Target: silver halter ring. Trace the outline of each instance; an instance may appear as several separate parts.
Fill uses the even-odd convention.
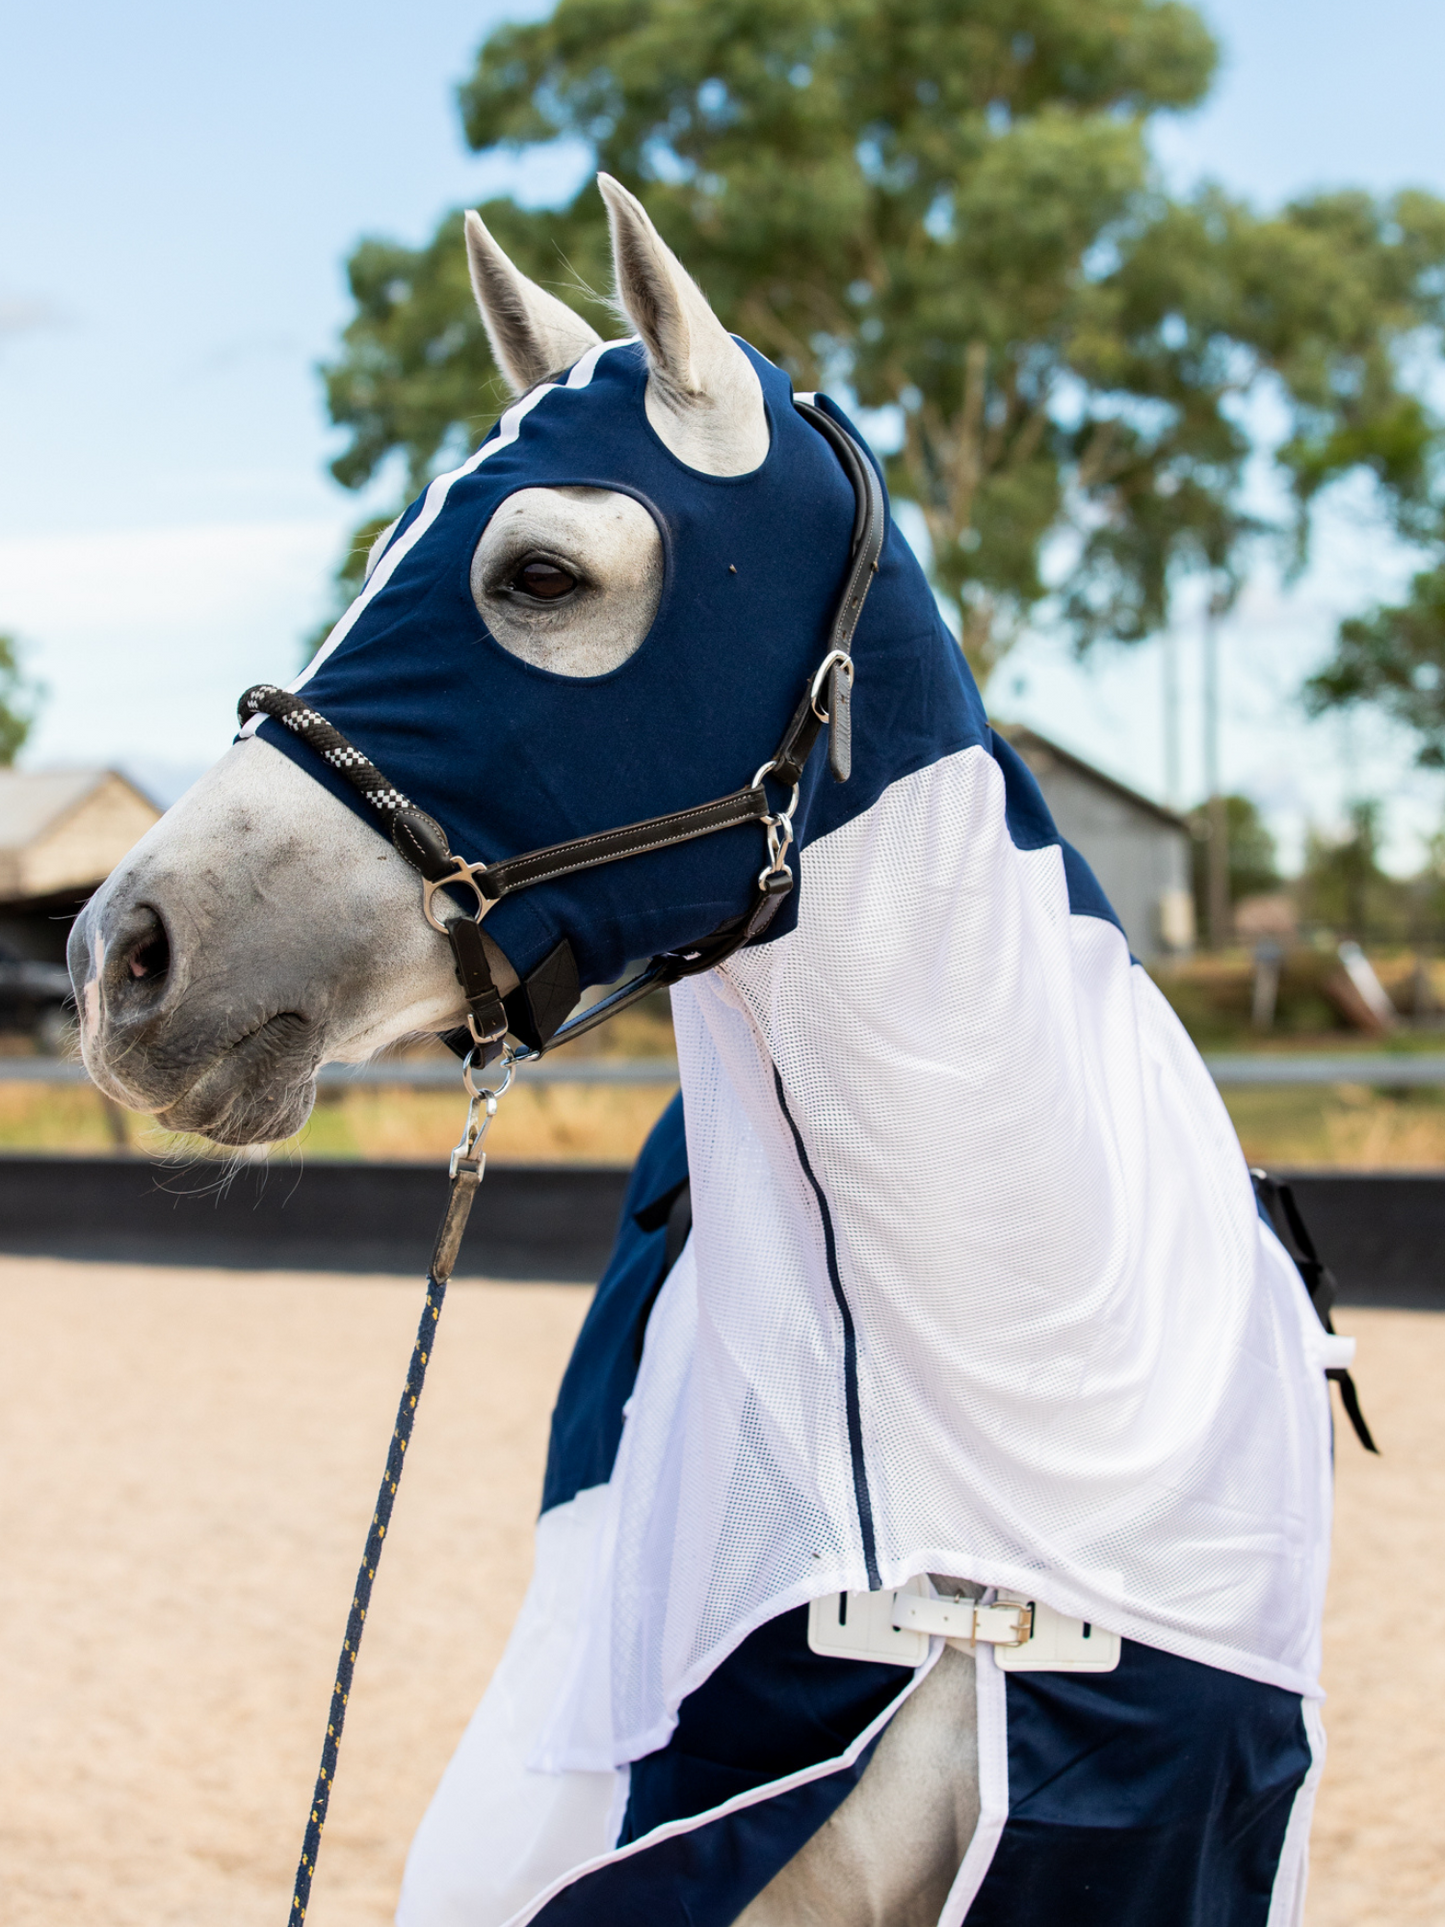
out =
[[[468,864],[462,857],[454,857],[455,870],[435,880],[423,880],[423,906],[426,919],[438,933],[446,935],[446,924],[439,920],[433,909],[433,899],[438,891],[455,886],[464,886],[472,891],[477,901],[477,909],[473,921],[480,923],[493,905],[494,899],[486,895],[477,878],[476,871],[484,866]]]

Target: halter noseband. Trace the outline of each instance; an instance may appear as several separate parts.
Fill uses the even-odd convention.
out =
[[[872,462],[840,422],[808,402],[794,406],[833,447],[855,492],[855,516],[848,576],[836,610],[826,651],[773,754],[744,787],[714,801],[487,864],[475,864],[453,854],[440,824],[395,787],[371,761],[301,697],[271,684],[246,690],[237,709],[243,725],[260,713],[278,720],[321,756],[380,816],[397,851],[424,879],[423,910],[429,922],[449,939],[467,1006],[467,1023],[444,1039],[460,1056],[474,1050],[480,1064],[500,1056],[508,1031],[522,1042],[520,1057],[536,1057],[587,1032],[657,988],[711,968],[766,930],[794,885],[787,861],[802,774],[824,723],[829,723],[829,763],[834,780],[847,781],[851,768],[852,641],[886,533],[884,496]],[[746,909],[691,945],[655,956],[635,977],[568,1022],[581,988],[571,945],[565,937],[505,999],[496,988],[480,930],[485,915],[503,897],[568,875],[755,821],[766,831],[768,854]],[[475,914],[439,918],[434,904],[438,890],[469,889],[478,905]],[[787,807],[775,811],[764,787],[769,777],[792,792]]]

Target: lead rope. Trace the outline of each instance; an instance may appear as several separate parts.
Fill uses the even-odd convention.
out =
[[[477,1053],[470,1053],[463,1067],[463,1080],[469,1099],[466,1122],[449,1164],[450,1190],[428,1270],[427,1291],[372,1520],[357,1578],[333,1687],[329,1719],[293,1891],[288,1927],[301,1927],[305,1921],[359,1647],[376,1574],[416,1416],[447,1285],[454,1270],[467,1220],[485,1169],[484,1141],[498,1103],[511,1084],[515,1061],[509,1051],[501,1057],[502,1078],[497,1088],[475,1087],[472,1074]]]

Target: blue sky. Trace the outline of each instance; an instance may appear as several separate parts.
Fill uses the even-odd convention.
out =
[[[465,153],[451,96],[486,28],[527,8],[440,0],[402,12],[367,0],[256,0],[243,11],[147,0],[123,9],[83,0],[68,8],[9,11],[0,76],[0,628],[15,629],[50,693],[28,762],[123,761],[168,791],[225,747],[236,693],[251,681],[294,671],[299,638],[320,616],[338,546],[365,506],[326,478],[334,447],[314,370],[348,316],[342,262],[363,231],[422,240],[445,208],[508,186],[539,202],[576,174],[566,155],[526,168]],[[1445,188],[1439,90],[1445,59],[1445,11],[1436,0],[1223,0],[1204,9],[1226,46],[1225,74],[1209,107],[1159,128],[1158,154],[1176,182],[1211,175],[1266,204],[1324,183]],[[1310,818],[1328,823],[1351,792],[1389,798],[1396,863],[1409,863],[1445,808],[1439,780],[1410,773],[1408,749],[1379,723],[1305,725],[1291,702],[1300,677],[1327,648],[1336,614],[1397,583],[1402,569],[1356,505],[1343,504],[1324,529],[1316,568],[1289,597],[1263,579],[1248,593],[1226,640],[1225,778],[1261,797],[1290,850]],[[1082,672],[1043,636],[1024,642],[990,691],[995,709],[1033,722],[1148,791],[1162,791],[1158,650],[1114,657]],[[1187,619],[1179,625],[1186,694],[1185,792],[1197,790],[1197,638]]]

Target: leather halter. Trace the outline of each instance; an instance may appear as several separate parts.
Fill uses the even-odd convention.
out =
[[[396,849],[424,878],[423,913],[450,942],[468,1013],[466,1025],[443,1038],[461,1056],[475,1050],[477,1063],[488,1063],[501,1054],[509,1030],[523,1046],[517,1057],[535,1057],[592,1029],[656,989],[711,968],[765,931],[794,885],[787,859],[801,776],[825,722],[829,724],[829,762],[834,780],[847,781],[851,767],[852,640],[883,546],[886,518],[883,491],[870,458],[841,423],[810,403],[795,400],[794,406],[832,446],[854,490],[855,514],[848,576],[836,609],[826,650],[773,754],[742,789],[690,808],[481,865],[452,854],[443,828],[395,787],[371,761],[301,697],[268,683],[248,688],[237,707],[242,725],[262,713],[285,725],[336,770],[380,816]],[[636,976],[567,1022],[581,989],[571,945],[565,937],[505,999],[495,986],[480,929],[486,913],[502,897],[567,875],[749,823],[763,827],[769,852],[746,909],[690,945],[655,956]],[[474,915],[437,916],[436,893],[468,889],[477,903]],[[792,793],[787,807],[775,811],[765,785],[769,777]]]

